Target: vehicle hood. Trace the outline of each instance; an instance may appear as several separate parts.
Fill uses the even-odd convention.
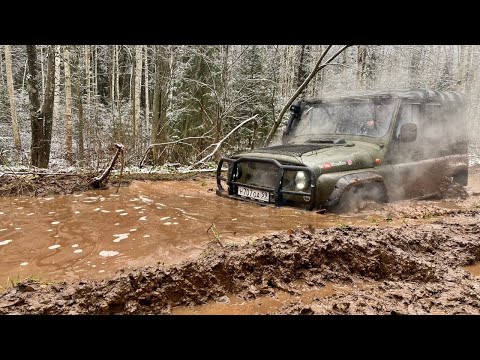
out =
[[[353,170],[374,166],[375,158],[375,154],[379,151],[379,146],[371,143],[357,142],[352,141],[344,144],[290,144],[266,147],[234,155],[233,158],[244,157],[265,158],[274,159],[283,164],[301,165],[305,165],[320,173],[324,173]]]

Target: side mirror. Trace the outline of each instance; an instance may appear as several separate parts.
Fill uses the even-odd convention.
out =
[[[417,136],[417,125],[414,123],[406,123],[402,125],[401,124],[400,133],[398,139],[403,142],[412,142],[416,140]]]

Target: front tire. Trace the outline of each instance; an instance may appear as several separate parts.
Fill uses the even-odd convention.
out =
[[[373,184],[367,184],[360,186],[352,186],[345,190],[345,191],[341,196],[338,202],[330,211],[338,213],[343,212],[358,212],[364,202],[369,201],[373,201],[379,203],[384,203],[388,201],[385,187],[383,185]]]

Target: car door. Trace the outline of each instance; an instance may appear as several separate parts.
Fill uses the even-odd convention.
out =
[[[435,165],[434,162],[427,160],[425,154],[426,154],[421,131],[424,118],[424,110],[423,106],[420,102],[404,101],[399,110],[396,123],[394,127],[391,140],[385,156],[384,163],[390,166],[390,170],[385,176],[386,184],[390,200],[397,200],[407,198],[413,198],[426,196],[432,194],[435,190],[430,181],[431,173]],[[402,125],[415,123],[417,136],[413,141],[403,141],[400,136]]]

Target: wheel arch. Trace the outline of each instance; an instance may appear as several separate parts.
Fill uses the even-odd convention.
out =
[[[365,172],[349,174],[345,175],[339,178],[334,187],[323,207],[327,209],[334,207],[338,204],[343,194],[348,190],[356,186],[360,187],[366,185],[374,185],[379,187],[383,193],[384,198],[385,196],[385,201],[388,201],[388,195],[383,176],[376,172],[372,171]]]

